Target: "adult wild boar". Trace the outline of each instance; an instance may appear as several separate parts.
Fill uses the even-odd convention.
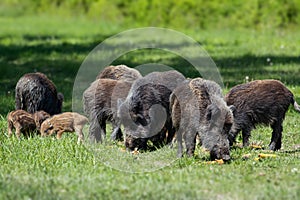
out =
[[[186,146],[186,152],[188,156],[193,156],[195,150],[196,136],[199,135],[202,145],[209,150],[211,159],[222,159],[226,161],[230,159],[228,135],[231,126],[233,122],[233,115],[231,109],[228,107],[223,99],[222,91],[219,85],[213,81],[205,80],[201,78],[196,78],[191,80],[188,80],[178,86],[173,92],[170,98],[170,103],[173,125],[175,129],[178,143],[178,157],[181,157],[183,153],[182,138],[184,139]]]
[[[90,87],[85,90],[83,94],[83,105],[85,114],[89,117],[90,123],[89,132],[89,136],[91,141],[102,142],[102,141],[106,135],[106,122],[108,121],[112,123],[113,131],[111,137],[113,140],[122,138],[122,133],[120,128],[120,124],[116,114],[118,108],[117,104],[118,100],[125,100],[130,89],[132,84],[132,82],[125,81],[121,80],[103,79],[98,79],[91,84]]]
[[[102,78],[108,79],[119,80],[134,81],[137,79],[142,77],[138,70],[131,68],[130,68],[125,65],[119,65],[115,66],[109,66],[103,69],[98,75],[96,79],[104,79]]]
[[[151,140],[154,146],[158,147],[166,143],[171,142],[174,135],[174,130],[172,127],[172,122],[170,117],[169,102],[169,97],[174,89],[185,80],[185,77],[180,73],[174,70],[163,72],[153,72],[140,79],[136,80],[132,86],[126,99],[123,103],[119,103],[118,115],[124,127],[124,131],[126,136],[125,141],[125,146],[131,150],[137,149],[148,149],[147,141]]]
[[[41,125],[41,129],[40,129],[42,137],[43,136],[48,136],[53,134],[54,133],[58,134],[57,135],[57,139],[60,139],[63,133],[66,132],[76,132],[78,136],[78,140],[77,142],[78,144],[84,140],[84,136],[82,130],[85,124],[88,123],[88,119],[86,117],[75,112],[65,112],[60,114],[55,115],[50,118],[46,119]]]
[[[16,86],[15,93],[16,109],[20,109],[28,111],[29,113],[33,113],[40,110],[43,110],[51,115],[61,113],[62,108],[63,96],[61,93],[57,93],[56,88],[52,81],[47,78],[47,76],[41,73],[37,72],[38,73],[30,73],[26,74],[19,79]]]
[[[300,107],[296,102],[294,96],[291,91],[284,86],[280,81],[274,80],[257,80],[247,83],[238,85],[232,88],[225,97],[225,99],[228,105],[233,105],[237,108],[234,114],[234,123],[231,129],[229,137],[230,142],[232,146],[239,131],[242,130],[243,146],[249,146],[249,138],[251,134],[251,130],[258,124],[270,125],[273,130],[271,141],[269,145],[270,150],[277,150],[281,148],[282,133],[283,129],[282,124],[290,104],[292,104],[296,110],[300,112]]]

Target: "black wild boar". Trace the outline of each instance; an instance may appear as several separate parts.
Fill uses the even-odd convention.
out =
[[[153,145],[158,147],[166,143],[170,143],[172,141],[174,134],[174,130],[172,127],[172,122],[170,117],[169,102],[169,98],[172,92],[178,84],[182,83],[186,78],[180,73],[174,70],[170,71],[162,72],[153,72],[135,81],[130,90],[125,102],[119,104],[118,115],[124,127],[124,131],[126,136],[125,141],[125,145],[128,149],[133,150],[136,148],[141,149],[148,149],[147,142],[149,140],[153,141]]]
[[[230,143],[232,145],[238,133],[242,130],[243,146],[249,146],[249,138],[251,134],[251,130],[258,124],[270,125],[273,130],[271,141],[269,145],[270,150],[277,150],[281,148],[282,131],[283,129],[282,124],[285,117],[285,114],[288,109],[290,104],[293,104],[295,109],[300,112],[300,107],[296,102],[293,95],[280,81],[274,80],[257,80],[247,83],[238,85],[232,88],[225,97],[227,105],[233,105],[237,108],[234,114],[234,123],[231,129],[229,137]]]
[[[11,136],[12,134],[13,129],[15,129],[17,138],[20,138],[22,132],[25,135],[23,136],[28,136],[36,129],[36,125],[34,120],[32,114],[27,112],[23,110],[16,110],[11,112],[7,115],[8,129],[8,136]]]
[[[37,72],[38,73],[30,73],[26,74],[20,78],[16,86],[15,92],[16,109],[20,109],[28,111],[29,113],[33,113],[40,110],[43,110],[51,115],[61,113],[62,108],[63,96],[61,93],[57,93],[56,88],[52,81],[47,78],[47,76],[41,73]]]
[[[170,98],[170,105],[172,116],[173,126],[174,126],[178,143],[178,157],[182,157],[182,138],[184,139],[186,146],[186,152],[188,156],[193,156],[195,150],[196,138],[198,134],[202,145],[209,150],[211,159],[221,159],[228,161],[230,157],[228,136],[230,128],[233,122],[233,116],[232,111],[226,104],[223,98],[222,91],[219,85],[213,81],[205,80],[201,78],[195,78],[197,79],[188,80],[179,85],[173,92]]]
[[[102,142],[102,141],[106,135],[106,121],[112,122],[113,131],[111,137],[113,140],[122,138],[122,133],[120,128],[120,124],[116,114],[118,108],[117,104],[119,99],[125,100],[133,82],[122,81],[124,80],[100,79],[98,79],[91,84],[89,88],[86,89],[83,94],[83,105],[85,114],[89,117],[90,123],[89,132],[89,136],[91,141]]]
[[[109,66],[103,69],[98,75],[96,79],[104,79],[102,78],[117,80],[135,81],[137,79],[142,77],[142,75],[136,69],[130,68],[125,65],[118,65],[116,66]]]
[[[43,136],[48,136],[54,134],[52,133],[56,133],[57,139],[60,139],[63,133],[66,132],[76,132],[78,136],[78,140],[77,142],[78,144],[84,140],[84,136],[82,130],[85,124],[88,123],[88,119],[86,117],[75,112],[67,112],[55,115],[50,118],[46,119],[41,125],[41,129],[40,129],[42,137]]]

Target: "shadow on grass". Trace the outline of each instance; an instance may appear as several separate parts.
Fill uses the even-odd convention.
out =
[[[57,86],[58,91],[63,92],[65,99],[64,110],[71,110],[71,101],[73,84],[78,70],[84,59],[92,49],[109,36],[101,35],[97,35],[90,39],[89,42],[85,42],[83,38],[75,38],[75,42],[71,42],[65,37],[46,35],[38,36],[24,35],[23,42],[19,45],[13,43],[9,45],[0,44],[0,99],[0,114],[5,115],[10,111],[14,109],[14,89],[18,80],[23,74],[37,71],[45,73]],[[289,85],[300,86],[300,69],[298,65],[300,64],[300,57],[294,56],[277,56],[267,55],[259,56],[247,54],[239,57],[224,57],[226,58],[213,57],[214,61],[219,68],[224,84],[228,88],[240,83],[244,82],[246,75],[250,79],[266,79],[271,78],[278,79]],[[188,62],[182,58],[169,52],[148,49],[131,52],[115,60],[113,64],[125,64],[129,66],[134,67],[147,63],[157,63],[164,64],[180,71],[187,77],[193,78],[199,76],[198,71]],[[151,57],[152,54],[156,56]]]

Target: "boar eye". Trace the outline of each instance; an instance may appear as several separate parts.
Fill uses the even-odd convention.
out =
[[[53,126],[50,122],[49,122],[48,121],[49,129],[54,127]]]

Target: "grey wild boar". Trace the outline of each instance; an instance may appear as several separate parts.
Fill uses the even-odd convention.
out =
[[[194,156],[197,134],[200,137],[201,143],[205,148],[209,150],[211,159],[222,159],[226,161],[230,160],[230,148],[228,138],[229,131],[233,122],[233,117],[232,110],[226,104],[223,98],[222,91],[219,85],[213,81],[205,80],[201,78],[197,78],[190,80],[188,80],[178,86],[173,92],[170,98],[170,103],[173,125],[175,129],[178,146],[178,157],[182,157],[183,153],[182,138],[185,142],[187,156]]]
[[[28,136],[36,129],[36,125],[34,120],[32,114],[27,112],[23,110],[16,110],[11,112],[7,115],[8,129],[8,136],[11,136],[13,131],[13,129],[15,129],[15,133],[18,139],[19,138],[20,138],[22,132],[25,135],[23,136]]]
[[[37,72],[38,73],[28,73],[21,77],[17,83],[15,91],[15,97],[16,109],[20,109],[28,111],[29,113],[33,113],[40,110],[43,110],[51,115],[61,113],[62,108],[63,96],[61,93],[57,93],[56,87],[52,81],[47,78],[47,76],[41,73]]]
[[[124,127],[125,137],[125,144],[126,148],[131,150],[138,149],[144,150],[148,148],[147,142],[149,140],[153,142],[154,147],[159,147],[172,141],[174,134],[174,130],[172,127],[172,122],[170,117],[169,102],[169,98],[173,90],[181,83],[185,80],[185,77],[180,73],[174,70],[170,71],[162,72],[153,72],[142,78],[136,80],[133,84],[125,101],[123,102],[119,103],[118,116]]]
[[[36,128],[39,132],[40,130],[40,129],[42,122],[49,118],[50,118],[50,114],[47,113],[47,112],[40,110],[42,111],[38,111],[33,114],[33,119],[34,119],[36,126]]]
[[[83,105],[85,114],[89,117],[90,123],[89,131],[89,135],[91,142],[102,142],[106,134],[106,123],[107,121],[112,123],[113,131],[111,135],[111,139],[122,139],[122,133],[120,127],[120,123],[117,117],[118,100],[124,100],[127,96],[133,82],[122,81],[124,80],[100,79],[98,79],[91,84],[90,87],[85,90],[83,96]]]
[[[78,144],[84,140],[84,137],[82,129],[83,129],[84,125],[88,123],[88,119],[86,117],[75,112],[63,112],[65,113],[58,114],[51,117],[47,119],[42,123],[41,128],[41,135],[44,136],[48,136],[53,134],[56,133],[57,135],[56,134],[57,139],[60,139],[63,133],[66,132],[76,132],[78,136],[78,140],[77,142]]]
[[[230,132],[229,139],[232,146],[238,133],[242,130],[243,146],[249,146],[249,138],[251,135],[251,130],[255,128],[255,126],[259,124],[270,125],[273,130],[271,141],[269,145],[269,150],[277,150],[281,148],[282,133],[283,129],[282,124],[290,104],[292,104],[297,111],[300,112],[300,107],[296,102],[294,96],[291,91],[284,86],[284,84],[276,80],[257,80],[247,83],[238,85],[232,88],[225,97],[225,99],[228,105],[233,105],[237,108],[234,113],[234,123]]]
[[[138,70],[131,68],[130,68],[125,65],[119,65],[115,66],[109,66],[103,69],[98,75],[96,79],[108,79],[119,80],[134,81],[137,79],[142,77]]]

